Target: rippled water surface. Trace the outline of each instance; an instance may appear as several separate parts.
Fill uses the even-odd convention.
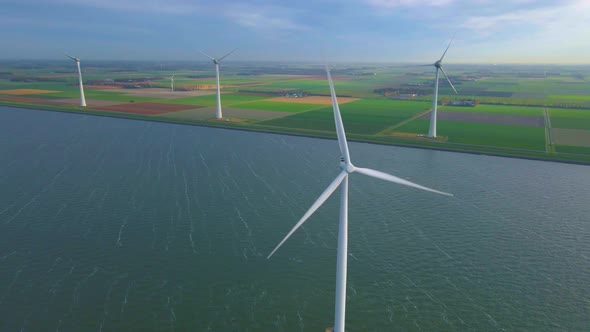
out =
[[[339,194],[334,195],[269,261],[265,257],[338,173],[339,151],[335,141],[0,107],[0,331],[320,331],[332,325]],[[347,324],[348,331],[443,330],[484,331],[490,330],[583,331],[590,325],[590,167],[573,165],[353,143],[349,145],[355,165],[376,168],[456,195],[451,198],[413,190],[354,174],[350,180],[350,222]]]

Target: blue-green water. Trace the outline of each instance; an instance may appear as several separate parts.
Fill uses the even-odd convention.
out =
[[[0,107],[0,331],[320,331],[332,325],[339,195],[335,195],[269,260],[264,259],[338,172],[338,144],[333,141]],[[457,195],[452,198],[417,191],[358,175],[350,177],[350,223],[347,325],[348,331],[474,331],[517,330],[540,331],[588,330],[590,323],[590,167],[353,143],[349,144],[354,164],[384,171]]]

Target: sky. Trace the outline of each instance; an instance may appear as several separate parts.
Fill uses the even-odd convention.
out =
[[[226,61],[337,62],[407,62],[431,63],[438,59],[454,35],[454,41],[445,59],[446,63],[590,63],[590,0],[299,0],[293,1],[241,0],[0,0],[0,39],[2,43],[0,59],[61,59],[65,53],[91,60],[153,60],[157,61],[192,60],[205,60],[198,50],[219,57],[235,48],[239,48]]]

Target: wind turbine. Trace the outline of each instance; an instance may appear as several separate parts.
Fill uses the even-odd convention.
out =
[[[171,91],[174,92],[174,78],[175,74],[174,73],[171,77]]]
[[[337,188],[341,185],[341,194],[339,228],[338,237],[337,261],[334,332],[344,332],[345,322],[346,288],[347,268],[348,224],[348,178],[349,174],[356,172],[387,181],[423,190],[445,195],[452,196],[451,194],[428,188],[397,177],[386,173],[366,168],[356,167],[352,164],[348,148],[346,137],[334,87],[329,69],[326,67],[332,100],[333,109],[337,135],[341,154],[340,165],[341,171],[338,175],[291,230],[266,258],[269,259],[301,225],[326,201]]]
[[[79,80],[80,96],[80,106],[85,107],[87,106],[84,94],[82,78],[81,70],[80,65],[80,58],[76,57],[73,57],[69,55],[65,54],[67,57],[75,61],[77,65],[78,76]]]
[[[442,67],[442,61],[453,41],[451,40],[444,52],[439,60],[438,60],[433,64],[436,69],[435,80],[434,94],[432,108],[430,124],[428,135],[428,137],[432,138],[436,138],[437,132],[436,133],[437,126],[436,128],[437,122],[436,124],[437,118],[437,102],[438,96],[439,74],[439,69],[443,73],[445,77],[455,93],[458,94],[455,88],[446,73]],[[426,66],[431,66],[429,65],[423,65]]]
[[[216,85],[217,95],[216,114],[216,118],[221,120],[222,116],[221,104],[220,95],[220,82],[219,65],[221,61],[232,53],[238,49],[236,48],[222,57],[218,59],[212,57],[208,55],[201,51],[200,52],[211,60],[212,60],[215,65],[216,71]]]

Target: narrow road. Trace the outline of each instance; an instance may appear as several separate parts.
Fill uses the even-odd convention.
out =
[[[546,152],[549,153],[555,153],[555,145],[553,140],[551,122],[549,112],[547,108],[544,108],[545,127],[546,141]]]
[[[385,129],[380,132],[376,133],[375,135],[384,135],[384,134],[404,125],[409,122],[418,118],[430,112],[431,110],[432,109],[427,109],[429,110],[426,110],[416,114],[410,118],[409,118],[398,123]]]

